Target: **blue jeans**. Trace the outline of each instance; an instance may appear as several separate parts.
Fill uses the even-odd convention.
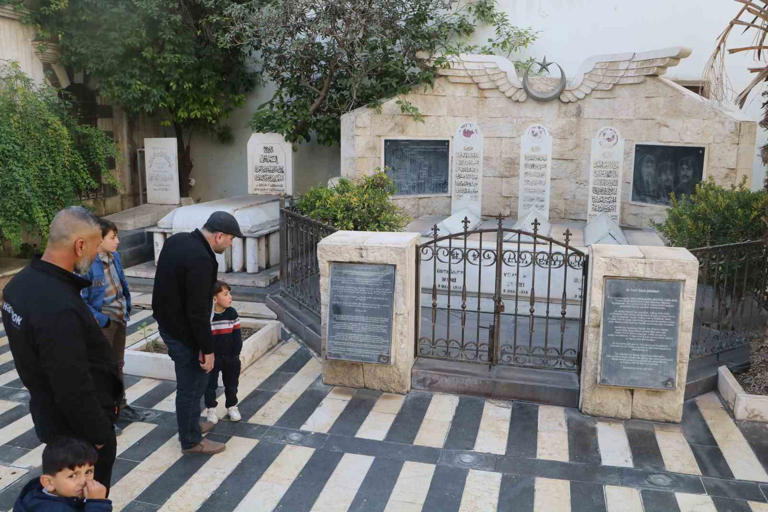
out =
[[[168,348],[169,355],[174,362],[177,382],[176,407],[176,412],[179,436],[182,449],[192,448],[201,442],[202,436],[200,425],[201,401],[208,382],[208,374],[200,367],[198,351],[191,348],[179,340],[173,338],[161,330],[160,334]]]

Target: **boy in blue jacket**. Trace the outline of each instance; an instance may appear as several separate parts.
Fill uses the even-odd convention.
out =
[[[123,378],[124,355],[126,339],[126,327],[131,311],[131,297],[117,249],[119,245],[118,228],[113,222],[102,218],[99,222],[102,230],[102,241],[96,257],[89,270],[83,277],[91,281],[91,286],[82,290],[81,294],[111,346],[121,379]],[[122,419],[134,421],[143,419],[142,415],[126,404],[124,394],[120,404],[120,415]]]
[[[105,486],[93,479],[95,462],[99,456],[93,446],[82,440],[69,438],[61,438],[45,446],[42,457],[43,463],[42,474],[38,480],[32,480],[24,487],[13,508],[13,512],[65,512],[74,511],[97,512],[112,512],[111,500],[106,499],[107,491]]]

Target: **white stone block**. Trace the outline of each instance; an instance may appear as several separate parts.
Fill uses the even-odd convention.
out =
[[[153,234],[154,256],[154,260],[156,265],[157,265],[159,258],[161,252],[165,242],[166,234],[161,232],[155,232]]]
[[[234,238],[231,250],[232,258],[232,272],[242,272],[245,268],[245,244],[243,238],[236,237]]]
[[[280,264],[280,231],[272,233],[268,236],[268,251],[269,257],[268,266],[270,267],[275,266]]]
[[[584,242],[586,246],[597,244],[628,245],[628,242],[620,226],[611,217],[608,213],[603,213],[589,221],[584,228]]]
[[[257,273],[260,269],[259,264],[258,251],[258,247],[257,238],[245,238],[245,249],[246,271],[248,273]]]
[[[268,256],[267,245],[267,238],[264,236],[257,238],[257,247],[259,266],[261,268],[267,268],[267,260]]]
[[[469,221],[467,228],[468,232],[474,229],[480,224],[481,219],[479,215],[468,208],[458,211],[437,224],[439,236],[444,236],[449,234],[462,233],[464,230],[464,226],[463,222],[465,218]]]
[[[215,256],[216,260],[218,264],[218,272],[227,272],[228,270],[226,254],[224,253],[216,253]]]

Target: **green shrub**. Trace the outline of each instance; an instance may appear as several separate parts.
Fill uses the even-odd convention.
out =
[[[402,229],[410,220],[404,212],[390,201],[390,195],[395,194],[395,184],[383,171],[354,181],[342,178],[336,186],[331,188],[323,186],[313,187],[298,199],[296,206],[299,212],[316,220],[343,230],[368,231],[397,231]]]
[[[664,223],[654,225],[669,241],[670,245],[690,248],[694,248],[760,239],[764,234],[766,226],[765,210],[768,205],[768,197],[765,190],[751,191],[746,187],[744,179],[740,185],[726,188],[716,185],[711,179],[702,182],[696,186],[695,192],[690,196],[683,196],[679,199],[673,198]]]
[[[55,90],[45,85],[38,86],[20,70],[18,64],[0,65],[0,192],[0,241],[8,242],[15,253],[20,248],[23,232],[38,236],[45,242],[51,220],[60,208],[79,203],[79,196],[98,187],[94,176],[103,176],[106,182],[117,184],[107,166],[106,159],[117,155],[116,146],[104,133],[93,127],[78,124],[66,101],[58,97]]]

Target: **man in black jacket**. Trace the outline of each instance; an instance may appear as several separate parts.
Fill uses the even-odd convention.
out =
[[[159,257],[155,276],[152,305],[154,316],[157,320],[160,333],[174,362],[177,380],[176,411],[180,442],[183,453],[219,453],[225,449],[224,444],[205,439],[201,435],[213,428],[213,423],[200,421],[201,408],[200,404],[207,385],[208,375],[214,364],[213,343],[211,327],[212,309],[212,291],[217,275],[218,265],[214,253],[222,253],[232,245],[233,237],[243,237],[235,218],[227,212],[217,211],[210,216],[202,230],[172,235],[165,243]]]
[[[79,292],[91,283],[73,273],[87,271],[95,256],[101,240],[101,231],[97,219],[82,207],[70,207],[58,212],[51,224],[47,246],[42,257],[36,259],[9,282],[3,292],[2,319],[19,377],[30,393],[30,410],[38,438],[46,444],[59,437],[74,437],[90,442],[98,449],[99,455],[94,478],[109,488],[116,447],[113,425],[123,387],[109,344]]]

